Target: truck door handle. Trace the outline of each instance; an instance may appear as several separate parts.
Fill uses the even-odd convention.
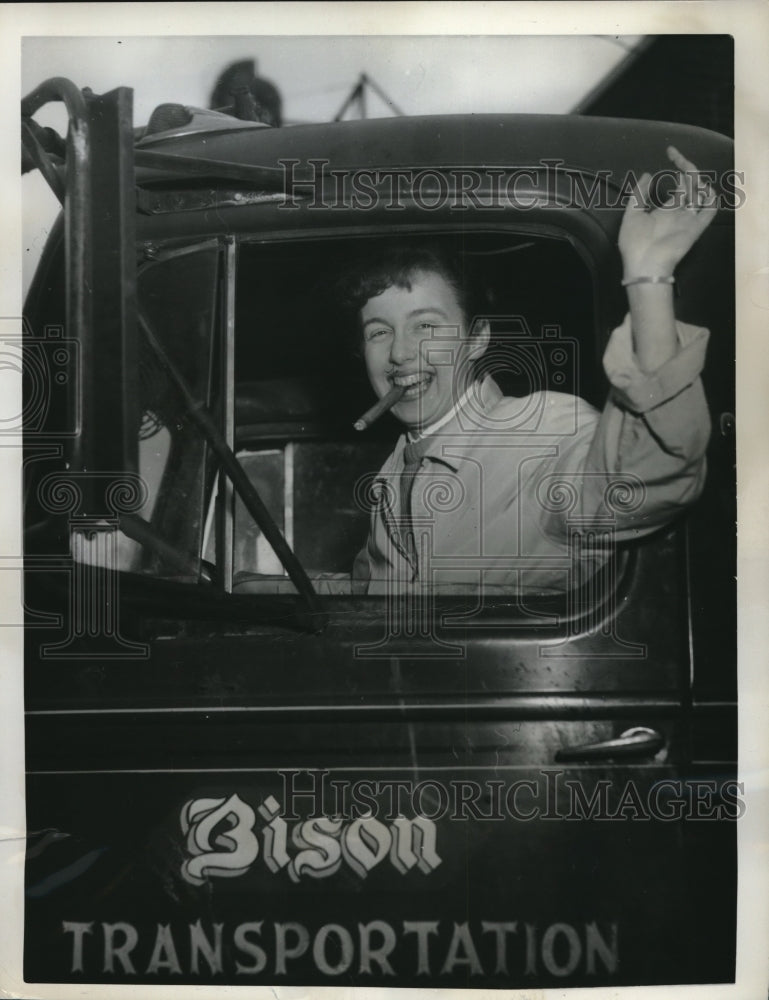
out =
[[[605,760],[617,758],[652,756],[665,746],[665,737],[654,729],[643,727],[632,727],[613,739],[580,745],[560,748],[555,755],[555,762]]]

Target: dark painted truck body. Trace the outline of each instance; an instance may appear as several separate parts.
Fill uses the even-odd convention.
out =
[[[713,133],[678,125],[576,117],[496,116],[391,119],[274,129],[206,113],[181,113],[160,132],[132,129],[130,90],[94,97],[54,80],[24,101],[26,121],[47,100],[64,98],[72,114],[66,152],[44,152],[44,137],[30,126],[27,148],[65,200],[27,300],[25,319],[26,734],[28,857],[26,869],[25,978],[32,982],[90,982],[502,987],[728,982],[734,978],[737,786],[733,393],[734,316],[731,142]],[[713,423],[705,492],[684,516],[635,544],[622,545],[591,585],[559,594],[434,594],[417,603],[352,593],[349,570],[367,531],[367,489],[399,432],[391,417],[359,436],[351,422],[373,401],[329,293],[339,270],[379,239],[425,239],[457,243],[495,287],[496,375],[514,394],[545,386],[580,395],[600,408],[608,388],[599,361],[608,336],[624,315],[617,236],[629,172],[662,171],[670,142],[715,177],[724,208],[679,269],[677,316],[712,330],[704,381]]]

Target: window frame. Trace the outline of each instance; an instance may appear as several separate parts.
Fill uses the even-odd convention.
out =
[[[218,238],[227,255],[225,291],[222,303],[222,325],[220,340],[224,355],[220,370],[219,398],[227,402],[222,416],[228,443],[234,449],[237,430],[234,418],[234,382],[230,382],[229,373],[234,372],[235,318],[241,247],[245,244],[268,248],[274,244],[340,242],[352,237],[391,238],[395,235],[423,235],[427,238],[455,230],[456,222],[455,218],[447,224],[408,224],[387,227],[369,226],[323,228],[288,233],[230,232]],[[561,624],[558,637],[573,633],[580,620],[593,629],[608,606],[617,602],[636,561],[632,547],[626,546],[619,557],[613,556],[605,572],[614,582],[606,599],[589,608],[583,608],[585,588],[560,595],[507,595],[490,601],[490,610],[482,611],[478,623],[493,630],[497,627],[499,608],[507,609],[508,626],[532,635],[541,635],[542,623],[531,626],[531,611],[526,608],[520,621],[516,622],[512,607],[526,607],[532,601],[541,603],[545,622],[555,617]],[[571,232],[560,227],[538,223],[534,226],[508,221],[467,226],[467,231],[479,236],[490,233],[555,239],[568,243],[592,278],[593,326],[596,355],[600,359],[608,332],[602,318],[606,310],[606,296],[602,294],[601,277],[609,268],[605,252],[601,260]],[[267,594],[233,594],[232,525],[232,486],[223,476],[227,504],[220,504],[214,519],[217,537],[223,539],[227,552],[222,565],[223,573],[216,575],[218,588],[226,595],[246,601],[262,602]],[[353,607],[341,608],[345,601],[361,609],[361,602],[381,611],[386,597],[379,595],[366,596],[335,594],[323,594],[332,619],[340,615],[348,619]],[[445,604],[445,614],[456,607],[459,598],[471,612],[476,598],[470,594],[465,597],[436,595],[436,608]],[[280,594],[278,600],[299,605],[298,596]],[[371,614],[360,612],[364,627]],[[608,240],[601,249],[608,250]]]

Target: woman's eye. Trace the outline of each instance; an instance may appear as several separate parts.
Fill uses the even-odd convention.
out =
[[[418,323],[418,329],[429,332],[432,332],[434,326],[432,323],[425,321]]]
[[[389,332],[386,328],[374,328],[367,333],[367,340],[381,339],[384,336]]]

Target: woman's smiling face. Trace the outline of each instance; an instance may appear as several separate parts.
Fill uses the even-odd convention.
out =
[[[466,319],[454,290],[442,275],[436,272],[418,270],[409,275],[410,288],[393,285],[367,301],[361,309],[364,357],[370,382],[378,396],[382,397],[394,386],[404,386],[406,390],[402,398],[393,408],[394,415],[412,431],[417,431],[439,420],[452,408],[467,386],[471,368],[469,362],[483,353],[487,342],[487,333],[470,339]]]

